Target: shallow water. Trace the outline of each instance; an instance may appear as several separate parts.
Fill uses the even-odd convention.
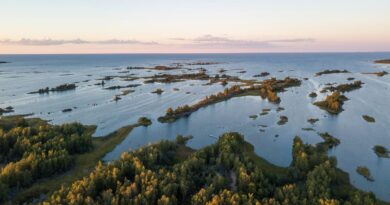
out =
[[[307,143],[316,143],[323,140],[315,133],[328,132],[341,140],[341,144],[329,152],[337,157],[339,167],[349,173],[353,184],[360,189],[372,191],[380,198],[390,200],[390,159],[379,159],[372,150],[373,145],[382,145],[390,148],[390,93],[390,76],[379,77],[372,75],[365,75],[360,72],[390,71],[390,65],[374,65],[372,60],[389,58],[390,53],[336,53],[334,54],[203,54],[129,55],[0,55],[0,61],[9,61],[9,64],[0,64],[0,107],[14,106],[16,114],[34,113],[33,117],[41,117],[55,123],[78,121],[85,124],[98,124],[95,136],[102,136],[126,125],[134,123],[141,116],[152,118],[153,123],[149,128],[141,127],[134,129],[132,133],[110,153],[105,156],[105,160],[116,159],[124,151],[163,139],[175,139],[177,134],[193,135],[194,139],[189,142],[190,147],[199,148],[215,142],[220,134],[229,131],[236,131],[245,135],[246,139],[254,145],[256,153],[271,162],[280,166],[288,166],[291,161],[291,147],[294,136],[299,135]],[[190,81],[168,84],[147,84],[134,88],[135,92],[122,97],[117,103],[111,99],[116,94],[120,94],[121,90],[105,90],[94,84],[100,82],[99,78],[109,75],[129,75],[121,72],[128,66],[144,66],[167,65],[177,62],[193,62],[204,61],[221,62],[221,64],[204,66],[209,74],[216,74],[220,68],[227,69],[227,74],[248,78],[265,71],[279,78],[290,76],[301,78],[308,77],[309,81],[303,80],[300,87],[290,88],[285,92],[279,94],[282,101],[280,105],[286,109],[280,112],[276,111],[277,106],[257,97],[244,97],[236,98],[203,108],[194,113],[190,117],[181,119],[172,124],[162,124],[157,121],[157,117],[163,115],[168,107],[194,103],[206,96],[224,89],[221,85],[204,86],[202,81]],[[345,94],[350,100],[344,104],[345,111],[335,117],[312,105],[313,100],[307,96],[311,91],[317,91],[318,99],[322,99],[325,95],[318,92],[325,83],[346,83],[348,77],[353,77],[365,83],[361,89]],[[65,83],[78,82],[76,90],[43,95],[26,93],[48,86],[52,87]],[[355,172],[356,166],[368,166],[375,180],[371,183]],[[346,69],[352,72],[348,74],[337,74],[315,77],[314,73],[326,69]],[[143,79],[126,82],[116,78],[107,82],[106,86],[142,83]],[[160,71],[130,70],[139,77],[159,73]],[[251,120],[250,115],[259,114],[263,108],[271,108],[271,113]],[[290,119],[285,125],[280,126],[276,123],[282,114]],[[365,114],[375,117],[376,123],[368,123],[361,117]],[[313,126],[306,121],[310,118],[318,118],[321,120]],[[149,93],[159,87],[165,91],[162,95]],[[72,112],[63,114],[62,109],[75,107]],[[305,131],[301,128],[313,128],[316,132]],[[179,73],[187,70],[173,70],[168,73]],[[237,73],[242,70],[247,70],[245,74]],[[195,69],[201,66],[186,66]],[[173,91],[173,88],[180,88],[180,91]]]

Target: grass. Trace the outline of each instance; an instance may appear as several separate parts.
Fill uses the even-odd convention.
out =
[[[94,149],[90,152],[78,155],[75,155],[75,164],[72,169],[64,173],[48,178],[40,180],[35,183],[30,187],[14,195],[12,202],[8,202],[8,204],[14,204],[18,202],[23,202],[38,197],[42,194],[47,194],[51,192],[59,189],[63,186],[70,185],[71,183],[88,175],[92,172],[96,165],[102,158],[107,153],[113,150],[115,146],[124,140],[132,130],[132,129],[140,125],[138,124],[130,125],[123,127],[108,135],[103,137],[97,137],[93,138],[93,143]],[[94,126],[90,126],[89,128],[92,133],[97,128]]]

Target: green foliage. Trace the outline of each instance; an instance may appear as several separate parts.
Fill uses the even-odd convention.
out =
[[[333,92],[337,91],[342,93],[347,92],[354,91],[352,90],[360,89],[362,84],[364,84],[360,81],[354,81],[353,83],[347,84],[341,84],[335,87],[333,86],[324,87],[323,92],[329,91]]]
[[[374,179],[371,174],[369,169],[367,167],[363,166],[359,166],[356,168],[356,172],[364,177],[368,180],[370,181],[374,181]]]
[[[148,118],[144,117],[140,117],[138,120],[138,123],[143,126],[148,126],[152,124],[152,121]]]
[[[387,148],[383,146],[379,145],[375,145],[373,148],[374,151],[378,157],[389,158],[389,152]]]
[[[92,148],[92,136],[86,132],[87,128],[78,123],[66,124],[60,126],[47,124],[46,122],[42,122],[36,125],[31,124],[32,120],[27,120],[22,117],[9,118],[1,119],[0,125],[0,163],[5,165],[0,170],[0,187],[20,188],[29,186],[38,179],[51,176],[57,173],[63,172],[69,169],[73,163],[73,154],[84,153]],[[0,192],[0,199],[4,199],[3,194],[7,195],[6,188]]]
[[[176,139],[176,143],[180,145],[186,145],[187,141],[191,140],[193,137],[194,136],[187,136],[185,137],[181,135],[177,135]]]
[[[3,201],[4,201],[8,198],[7,193],[8,195],[8,186],[7,186],[1,182],[0,183],[0,202]]]
[[[220,102],[227,100],[234,97],[245,95],[253,95],[253,94],[262,96],[264,98],[268,98],[268,100],[275,103],[279,103],[281,99],[277,96],[277,92],[281,92],[290,87],[298,86],[301,84],[300,80],[293,78],[287,77],[282,80],[278,80],[275,78],[264,80],[260,86],[254,86],[252,83],[248,88],[243,88],[239,85],[234,85],[229,88],[225,88],[224,91],[216,93],[206,97],[195,104],[191,105],[178,106],[176,109],[168,108],[165,116],[158,117],[158,121],[162,123],[169,123],[173,122],[182,117],[186,117],[190,115],[194,112],[203,107]],[[225,78],[229,76],[223,75],[221,76]]]
[[[364,120],[370,123],[374,123],[376,121],[375,118],[367,115],[364,115],[362,116]]]
[[[316,146],[327,146],[324,149],[332,148],[340,144],[340,140],[335,137],[331,135],[327,132],[323,133],[319,133],[319,134],[323,139],[325,141]]]
[[[376,204],[375,196],[354,189],[339,179],[340,172],[336,167],[336,162],[334,158],[329,158],[323,150],[311,145],[303,144],[299,137],[294,138],[293,153],[293,162],[289,169],[292,175],[282,180],[274,178],[273,173],[269,173],[253,159],[254,151],[249,151],[242,135],[235,133],[226,133],[219,138],[218,142],[195,152],[183,160],[177,160],[184,137],[178,136],[177,142],[164,141],[130,152],[123,153],[120,159],[104,165],[100,162],[89,176],[75,182],[70,186],[63,187],[48,198],[43,204],[137,204],[192,204],[196,205],[210,204],[262,204],[269,205],[300,204],[304,205],[315,204],[365,204]],[[347,193],[340,197],[333,192],[340,186],[348,187]]]
[[[349,100],[343,95],[341,95],[339,91],[336,91],[331,94],[332,95],[327,96],[325,100],[316,102],[313,104],[327,111],[332,114],[337,114],[343,111],[343,109],[342,107],[344,103],[344,101]]]

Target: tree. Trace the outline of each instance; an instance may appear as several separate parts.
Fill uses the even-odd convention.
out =
[[[166,112],[167,115],[173,115],[174,114],[174,110],[170,107],[169,107]]]

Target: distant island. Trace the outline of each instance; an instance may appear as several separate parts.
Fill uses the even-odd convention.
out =
[[[374,63],[381,64],[390,64],[390,59],[384,59],[380,60],[375,60]]]
[[[0,64],[10,63],[5,61],[0,61]]]

